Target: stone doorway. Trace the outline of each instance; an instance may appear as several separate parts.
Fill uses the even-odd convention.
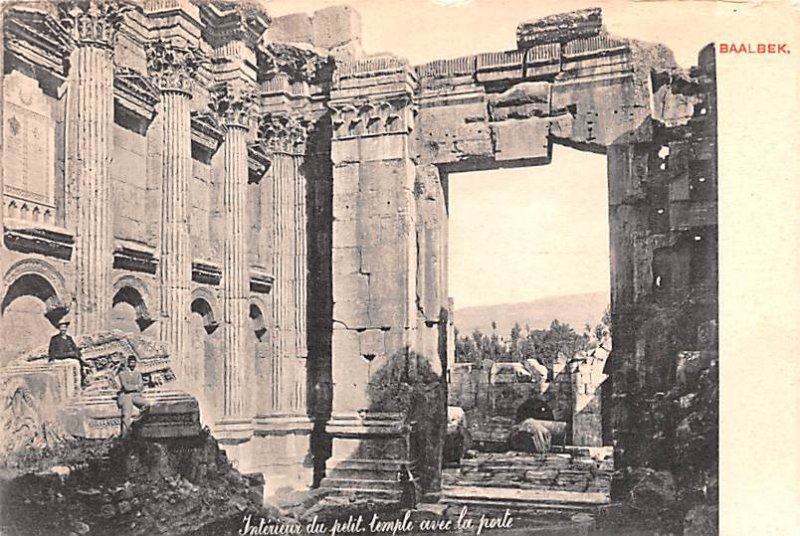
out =
[[[611,305],[614,351],[604,372],[616,376],[607,393],[648,398],[664,387],[657,364],[674,362],[674,350],[660,350],[655,339],[649,348],[645,339],[659,336],[659,308],[669,306],[653,297],[654,275],[663,284],[668,270],[659,264],[665,258],[672,269],[667,292],[671,299],[703,290],[690,275],[693,266],[717,266],[712,254],[706,264],[682,255],[684,239],[716,228],[716,202],[700,195],[702,189],[716,190],[716,113],[714,50],[707,46],[698,57],[699,68],[680,70],[667,49],[606,34],[599,10],[586,10],[519,25],[517,50],[440,60],[416,67],[390,55],[337,64],[331,91],[333,190],[332,213],[332,414],[325,431],[333,438],[331,469],[343,462],[370,458],[391,437],[401,445],[408,434],[408,415],[371,402],[366,354],[373,372],[400,362],[406,384],[432,385],[417,371],[426,370],[445,379],[448,350],[442,351],[442,332],[451,328],[446,256],[448,239],[447,176],[458,172],[547,164],[555,143],[607,155],[610,237]],[[637,437],[641,425],[624,404],[608,402],[605,418],[608,445],[613,439],[620,448],[614,462],[621,467],[640,464],[653,453]],[[716,308],[703,306],[696,310],[699,323],[714,320]],[[431,426],[444,429],[445,410],[431,412]],[[440,475],[433,474],[427,492],[436,493]],[[699,341],[687,336],[679,345],[694,349]],[[410,453],[399,448],[394,455],[407,461]]]

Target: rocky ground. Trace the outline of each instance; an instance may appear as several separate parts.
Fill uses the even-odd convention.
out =
[[[155,442],[135,438],[100,440],[70,440],[51,448],[8,457],[0,470],[0,502],[2,509],[0,533],[4,535],[103,534],[129,535],[162,534],[173,535],[215,533],[214,526],[234,522],[239,528],[245,512],[275,519],[287,519],[278,509],[262,506],[263,479],[241,475],[231,465],[210,434],[204,433],[197,437]]]

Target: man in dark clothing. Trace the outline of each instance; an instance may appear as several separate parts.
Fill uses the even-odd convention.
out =
[[[67,334],[69,323],[66,319],[59,322],[59,334],[53,336],[50,341],[48,355],[49,361],[71,359],[77,360],[80,366],[81,380],[81,386],[84,387],[86,382],[85,375],[85,370],[90,368],[88,364],[82,359],[80,350],[71,336]]]

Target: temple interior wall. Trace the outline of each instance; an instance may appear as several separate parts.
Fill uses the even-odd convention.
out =
[[[652,405],[665,388],[688,385],[696,360],[716,364],[716,105],[713,48],[703,51],[697,68],[683,72],[663,49],[609,36],[595,20],[562,34],[529,22],[520,26],[518,49],[412,65],[394,56],[361,57],[359,15],[347,7],[277,18],[267,39],[261,39],[270,23],[225,5],[162,0],[111,19],[77,11],[105,32],[99,42],[81,33],[82,25],[62,29],[50,9],[8,14],[4,20],[2,202],[2,333],[28,333],[32,345],[56,330],[45,331],[68,312],[79,315],[78,326],[119,327],[161,337],[180,350],[173,356],[183,385],[199,399],[203,418],[245,465],[256,466],[252,437],[309,436],[313,416],[321,445],[314,453],[324,461],[331,447],[344,486],[354,455],[385,477],[391,471],[377,463],[382,443],[391,443],[392,458],[425,465],[427,491],[437,491],[446,400],[444,389],[452,308],[447,286],[447,174],[455,171],[547,164],[554,142],[608,155],[614,353],[610,359],[611,383],[602,393],[606,442],[616,442],[616,466],[647,466],[659,449],[637,436],[643,428],[657,438],[665,420],[638,415],[633,400]],[[427,393],[412,400],[396,390],[409,384]],[[691,335],[666,342],[661,335],[673,328]],[[5,346],[3,363],[23,347]],[[110,130],[110,141],[87,134]],[[80,92],[105,105],[90,106]],[[434,409],[414,423],[425,405]],[[98,196],[77,195],[95,187]]]

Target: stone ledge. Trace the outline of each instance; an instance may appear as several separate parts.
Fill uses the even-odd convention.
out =
[[[402,436],[410,432],[410,426],[404,421],[402,413],[352,412],[354,413],[334,413],[326,426],[326,432],[338,437],[379,436]]]
[[[147,245],[125,240],[115,240],[113,256],[114,256],[113,265],[114,268],[130,270],[155,274],[157,269],[158,261],[155,255],[155,248]]]
[[[254,432],[252,418],[227,417],[215,423],[212,428],[212,433],[219,443],[225,445],[234,445],[246,442],[252,437]]]
[[[63,228],[43,223],[8,218],[5,220],[4,239],[5,245],[10,249],[30,253],[37,253],[49,256],[70,260],[74,246],[74,237],[70,232]]]
[[[306,415],[265,415],[253,417],[253,425],[254,435],[260,436],[271,435],[308,434],[313,428],[313,423]]]

